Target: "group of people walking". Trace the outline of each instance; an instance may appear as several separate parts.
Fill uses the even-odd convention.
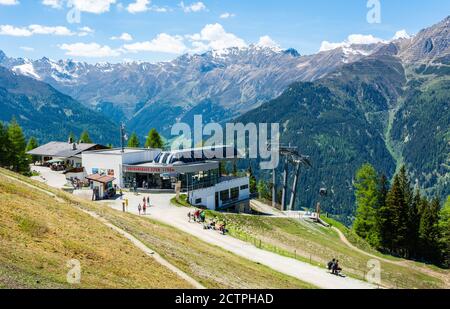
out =
[[[147,211],[147,208],[150,207],[150,200],[149,196],[145,197],[144,195],[143,200],[143,204],[141,205],[140,203],[138,206],[138,211],[140,216],[142,212],[143,215],[146,215]]]
[[[150,206],[150,198],[149,196],[145,197],[144,195],[142,202],[142,205],[140,202],[138,205],[138,211],[139,215],[145,215],[147,214],[147,210]],[[128,198],[126,198],[122,200],[122,206],[123,212],[128,212],[129,201]]]

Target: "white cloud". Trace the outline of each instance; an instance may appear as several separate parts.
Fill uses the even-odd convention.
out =
[[[183,1],[180,4],[180,6],[186,14],[187,13],[198,12],[207,10],[207,9],[206,5],[202,2],[196,2],[189,5],[185,5]]]
[[[116,3],[116,0],[72,0],[72,5],[76,7],[79,11],[84,12],[92,13],[95,14],[99,14],[104,13],[109,11],[111,5]]]
[[[393,39],[393,40],[402,39],[409,39],[410,37],[410,36],[405,29],[404,29],[397,31],[394,36]]]
[[[85,26],[80,28],[79,29],[78,37],[79,36],[81,37],[86,36],[95,32],[94,30],[89,27]]]
[[[232,13],[224,12],[226,13],[221,14],[220,17],[222,19],[226,19],[235,17],[236,15]]]
[[[166,7],[152,6],[151,9],[152,11],[161,13],[165,13],[173,10],[170,10],[172,9]]]
[[[33,34],[49,35],[64,36],[70,36],[75,34],[67,28],[63,26],[54,26],[56,27],[49,26],[45,26],[34,24],[29,26],[28,27]]]
[[[144,12],[149,10],[150,9],[149,4],[150,4],[150,0],[135,0],[135,2],[134,3],[130,3],[127,7],[127,11],[134,14],[135,13]]]
[[[345,41],[337,43],[333,43],[328,41],[323,41],[320,48],[319,52],[335,49],[341,47],[347,47],[353,44],[363,44],[361,45],[369,44],[373,44],[382,42],[386,42],[385,41],[372,35],[353,34],[348,36],[348,37]]]
[[[31,52],[35,50],[33,47],[23,46],[21,47],[20,48],[20,49],[28,52]]]
[[[19,3],[19,1],[17,0],[0,0],[0,5],[8,5],[6,6],[14,5],[18,5]]]
[[[46,26],[37,24],[33,24],[25,27],[18,27],[11,25],[0,25],[0,35],[14,36],[19,37],[28,37],[34,35],[43,35],[66,36],[72,36],[76,35],[81,36],[85,36],[90,34],[94,32],[94,30],[88,27],[81,27],[78,32],[74,32],[64,26]]]
[[[203,52],[210,49],[219,50],[231,47],[243,47],[247,46],[244,40],[231,33],[226,32],[222,25],[217,23],[215,24],[209,24],[204,27],[201,32],[196,34],[187,36],[191,41],[193,46],[193,52]]]
[[[132,41],[133,39],[132,35],[131,35],[128,33],[123,33],[119,36],[114,36],[109,39],[114,40],[119,40],[128,41]]]
[[[17,27],[10,25],[0,25],[0,35],[4,35],[21,37],[25,37],[33,35],[33,34],[29,29],[25,28]]]
[[[120,55],[120,50],[113,49],[106,45],[102,46],[97,43],[76,43],[72,44],[63,44],[59,46],[60,49],[66,51],[66,55],[70,56],[81,57],[98,58],[115,57]]]
[[[132,44],[126,44],[122,47],[126,50],[130,52],[140,52],[144,51],[155,52],[168,53],[177,54],[181,54],[186,51],[186,47],[183,41],[183,37],[179,36],[172,36],[165,33],[160,33],[157,37],[150,41],[139,42]]]
[[[42,4],[46,6],[49,6],[55,9],[61,9],[63,6],[63,0],[42,0]]]
[[[266,35],[267,36],[264,36],[260,37],[259,41],[257,44],[257,46],[265,47],[276,48],[280,48],[279,44],[274,41],[271,37]]]

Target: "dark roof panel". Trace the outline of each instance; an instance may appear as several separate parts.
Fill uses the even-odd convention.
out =
[[[66,158],[78,155],[78,154],[96,147],[107,148],[98,144],[80,143],[71,144],[66,142],[51,142],[46,144],[27,152],[27,154],[34,155],[46,156],[51,157],[57,157]]]

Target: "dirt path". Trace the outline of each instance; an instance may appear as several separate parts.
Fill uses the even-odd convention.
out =
[[[194,287],[198,289],[205,289],[205,287],[198,282],[187,274],[163,258],[157,253],[153,250],[148,247],[131,234],[114,225],[104,218],[100,216],[96,213],[77,207],[78,209],[99,221],[105,225],[121,235],[127,239],[136,247],[143,252],[148,256],[154,259],[163,266],[169,269],[183,279],[189,283]],[[53,193],[51,192],[26,182],[14,177],[7,175],[2,175],[8,178],[19,182],[33,189],[37,190],[50,196],[54,198],[59,202],[64,203],[65,201]]]
[[[341,241],[346,245],[352,249],[360,253],[378,260],[395,265],[412,268],[416,270],[431,276],[436,277],[442,280],[445,284],[447,288],[450,288],[450,276],[445,274],[434,271],[425,267],[421,267],[414,264],[414,262],[405,260],[401,261],[395,261],[384,258],[367,252],[353,245],[339,229],[335,227],[332,227],[338,234]]]
[[[341,241],[347,246],[353,250],[358,252],[369,257],[388,263],[399,266],[412,268],[427,275],[441,279],[445,284],[447,288],[450,288],[450,275],[438,272],[426,267],[422,267],[418,265],[411,261],[406,260],[396,261],[388,259],[372,254],[361,249],[352,244],[340,230],[336,227],[332,227],[337,233]],[[266,213],[272,217],[288,217],[286,214],[278,210],[274,209],[270,206],[258,201],[252,201],[252,205],[257,209],[264,213]]]
[[[252,261],[269,267],[284,274],[291,276],[320,288],[331,289],[372,289],[377,287],[366,282],[347,277],[348,278],[342,278],[331,275],[324,269],[295,259],[282,256],[275,253],[260,249],[251,244],[226,235],[223,235],[215,231],[208,230],[204,230],[202,225],[195,223],[189,223],[187,215],[191,209],[182,207],[176,207],[170,204],[170,199],[175,195],[167,194],[151,194],[150,199],[151,206],[147,212],[147,216],[158,221],[168,224],[208,243],[216,246]],[[142,202],[143,195],[126,194],[126,196],[129,200],[129,213],[138,215],[137,205]],[[104,202],[119,211],[122,211],[121,200]]]

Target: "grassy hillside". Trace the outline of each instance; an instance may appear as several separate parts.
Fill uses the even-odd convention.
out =
[[[222,221],[226,216],[227,226],[232,236],[253,243],[257,246],[267,250],[325,267],[326,263],[332,258],[338,258],[346,274],[359,279],[364,279],[365,275],[368,270],[367,263],[372,257],[351,248],[341,241],[337,232],[332,229],[319,226],[308,222],[285,218],[273,218],[261,216],[252,216],[229,214],[224,215],[216,212],[210,212],[208,216],[215,216]],[[380,258],[382,271],[382,286],[396,288],[435,288],[450,287],[449,282],[445,283],[445,277],[450,277],[450,272],[416,263],[382,255],[373,251],[361,240],[350,233],[342,224],[338,227],[343,229],[348,239],[358,247]]]
[[[66,204],[57,202],[51,197],[41,192],[22,185],[7,178],[0,171],[0,288],[165,288],[191,288],[189,284],[133,246],[130,242],[88,215]],[[69,285],[65,279],[69,269],[65,264],[71,259],[78,259],[81,264],[81,285]]]
[[[127,241],[110,232],[106,240],[97,231],[108,231],[76,208],[94,211],[115,225],[129,232],[145,244],[158,252],[161,256],[208,288],[312,288],[311,285],[235,255],[220,248],[206,243],[179,230],[152,220],[118,212],[102,205],[84,201],[71,195],[7,171],[0,169],[1,191],[1,198],[10,200],[6,208],[2,202],[1,221],[3,227],[3,221],[8,222],[13,232],[9,232],[10,228],[0,229],[0,238],[3,247],[3,238],[13,240],[0,251],[0,261],[7,261],[15,257],[14,263],[8,262],[16,271],[0,275],[0,286],[7,276],[15,278],[39,273],[43,277],[47,272],[48,265],[64,270],[59,281],[53,281],[45,287],[57,287],[64,286],[65,274],[65,262],[61,266],[52,260],[46,263],[47,252],[53,252],[55,260],[65,261],[66,256],[64,250],[55,245],[59,243],[66,243],[68,235],[79,235],[69,243],[76,248],[81,248],[68,253],[69,258],[83,259],[82,265],[91,258],[91,254],[103,257],[101,264],[107,274],[109,268],[122,270],[130,275],[136,273],[136,281],[125,280],[116,286],[135,287],[154,287],[147,283],[157,276],[162,280],[159,287],[182,287],[184,283],[170,274],[148,266],[149,262],[139,261],[140,254],[134,255],[134,248],[125,248],[117,249],[117,242],[126,245]],[[20,208],[22,214],[27,214],[29,219],[38,222],[37,226],[49,227],[51,232],[46,232],[36,241],[31,235],[29,243],[34,245],[32,249],[19,251],[21,234],[19,224],[12,219],[14,215],[8,214]],[[2,174],[12,175],[39,187],[55,193],[67,203],[58,203],[46,196],[14,183],[6,185]],[[127,265],[115,265],[116,259],[112,257],[121,252],[128,255]],[[100,284],[92,278],[92,287],[103,287],[110,282],[105,273]],[[57,230],[55,224],[63,234],[57,234],[58,242],[50,242],[47,236]],[[93,267],[85,270],[97,274],[101,268]],[[8,191],[2,188],[12,186]],[[56,222],[47,219],[55,217]],[[9,284],[2,284],[7,287],[15,285]],[[30,259],[39,261],[30,263]],[[42,265],[46,265],[44,270],[41,270]],[[88,221],[92,226],[86,227]],[[37,210],[31,212],[30,207]],[[39,213],[46,214],[43,218]],[[33,202],[29,197],[33,195]],[[9,210],[3,212],[4,207]],[[36,285],[23,285],[35,287]]]

